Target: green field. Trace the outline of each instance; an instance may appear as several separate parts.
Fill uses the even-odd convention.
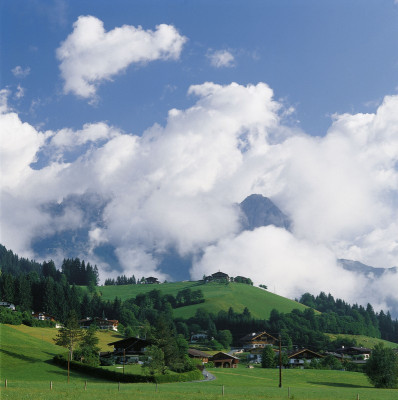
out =
[[[373,349],[377,343],[383,343],[385,347],[392,348],[398,348],[398,343],[390,342],[386,340],[374,338],[362,335],[339,334],[332,334],[326,333],[326,334],[331,340],[335,340],[341,338],[355,339],[357,341],[358,345],[364,347]]]
[[[50,363],[53,355],[66,350],[47,341],[6,325],[0,325],[1,343],[0,359],[1,399],[87,399],[103,400],[115,397],[122,399],[219,399],[223,398],[234,399],[287,399],[289,390],[291,399],[332,400],[356,399],[358,394],[361,400],[385,400],[398,398],[398,390],[382,390],[371,387],[364,374],[340,371],[298,370],[283,370],[283,387],[279,389],[279,371],[275,369],[268,370],[259,368],[249,369],[240,366],[236,369],[210,369],[217,379],[210,382],[196,382],[174,383],[160,385],[148,384],[121,384],[119,389],[117,383],[107,382],[72,372],[69,385],[65,370]],[[4,388],[5,379],[7,379],[8,387]],[[54,385],[50,391],[50,380]],[[221,396],[223,385],[225,396]],[[87,381],[87,390],[85,390],[85,381]]]
[[[49,343],[54,344],[54,339],[59,331],[54,328],[45,328],[31,327],[24,325],[11,325],[8,327],[17,331]],[[108,346],[108,342],[109,343],[119,340],[123,338],[123,336],[116,332],[110,331],[98,331],[97,334],[99,341],[98,345],[102,351],[113,351],[113,346]]]
[[[194,315],[198,308],[203,308],[212,313],[217,313],[221,310],[227,311],[229,307],[233,308],[235,312],[242,312],[245,306],[249,309],[253,317],[260,319],[268,319],[272,309],[278,309],[278,312],[287,313],[295,309],[305,310],[307,307],[299,303],[254,286],[238,283],[220,284],[222,283],[208,283],[204,284],[199,282],[177,282],[157,285],[133,285],[103,286],[99,287],[99,292],[101,293],[104,300],[114,300],[116,296],[124,300],[134,297],[140,293],[145,293],[155,289],[159,290],[164,294],[171,294],[175,296],[180,290],[187,288],[194,290],[201,289],[205,299],[204,303],[182,307],[174,310],[174,317],[181,317],[186,319]]]

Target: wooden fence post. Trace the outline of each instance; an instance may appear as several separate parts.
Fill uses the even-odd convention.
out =
[[[50,390],[52,390],[53,384],[51,380],[50,383]]]
[[[7,379],[5,379],[5,388],[7,388]]]

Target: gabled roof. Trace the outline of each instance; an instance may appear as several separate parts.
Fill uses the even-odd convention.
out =
[[[139,344],[143,346],[149,345],[151,343],[148,340],[135,337],[131,337],[117,341],[109,343],[108,344],[109,346],[113,346],[117,348],[124,348],[126,349],[131,347],[137,344]]]
[[[296,351],[292,353],[289,355],[288,356],[289,359],[293,358],[297,358],[299,356],[305,354],[303,353],[307,353],[311,355],[312,355],[313,358],[323,358],[324,356],[317,353],[311,350],[307,349],[303,349]]]
[[[89,325],[93,324],[102,325],[118,325],[118,320],[110,320],[96,317],[93,319],[83,319],[78,322],[82,325]]]
[[[349,354],[350,353],[369,354],[373,351],[372,350],[368,348],[362,347],[357,347],[354,346],[350,347],[343,347],[339,349],[336,350],[337,353],[345,353]]]
[[[218,352],[211,357],[213,361],[214,360],[229,359],[234,359],[239,360],[239,358],[223,352]]]
[[[255,333],[257,332],[250,333],[241,338],[240,341],[245,342],[247,342],[255,340],[259,338],[260,336],[265,335],[273,340],[278,341],[278,339],[264,331],[262,332]]]
[[[194,349],[189,348],[188,350],[188,354],[194,357],[210,358],[212,356],[204,352]]]

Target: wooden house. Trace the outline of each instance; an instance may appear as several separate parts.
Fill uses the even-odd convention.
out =
[[[79,321],[79,324],[80,328],[84,329],[88,329],[91,325],[95,325],[101,330],[110,330],[117,331],[118,329],[118,320],[110,320],[103,318],[97,318],[97,317],[92,319],[90,318],[83,319]]]
[[[203,342],[209,340],[209,337],[207,332],[203,331],[202,332],[192,333],[191,337],[190,338],[190,342],[192,343]]]
[[[372,350],[368,348],[351,346],[353,347],[344,347],[344,346],[334,352],[336,352],[337,353],[352,360],[353,362],[355,359],[360,362],[360,360],[364,361],[368,360],[371,354]]]
[[[248,351],[252,353],[260,353],[265,346],[270,345],[275,345],[279,343],[278,339],[264,331],[265,332],[261,332],[255,333],[257,332],[250,333],[240,339],[240,341],[245,351]]]
[[[160,283],[156,277],[147,277],[149,278],[145,278],[145,284],[160,284]]]
[[[32,318],[43,321],[55,321],[55,317],[44,312],[32,312]]]
[[[206,363],[208,362],[211,355],[208,354],[204,352],[194,349],[189,348],[188,351],[188,355],[190,358],[199,359],[204,363]]]
[[[239,358],[223,352],[218,352],[211,357],[210,361],[212,361],[213,362],[215,367],[220,368],[236,368],[239,362]]]
[[[138,362],[140,356],[145,355],[146,349],[152,343],[148,340],[135,337],[132,337],[109,343],[107,344],[114,347],[113,353],[107,353],[107,357],[114,357],[116,363],[125,363]]]
[[[17,310],[16,309],[15,305],[12,303],[4,301],[1,301],[0,304],[1,307],[7,308],[12,310],[13,311]]]
[[[220,271],[217,272],[212,274],[206,277],[205,278],[205,282],[218,281],[230,281],[230,279],[229,275]]]
[[[305,360],[310,363],[313,359],[320,359],[325,357],[311,350],[307,349],[302,349],[293,352],[288,355],[289,362],[289,366],[292,367],[303,367],[304,365],[304,360]]]

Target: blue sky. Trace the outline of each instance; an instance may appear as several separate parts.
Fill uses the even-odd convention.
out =
[[[351,259],[376,267],[389,268],[398,265],[398,2],[393,0],[297,1],[121,1],[5,0],[1,2],[0,157],[2,177],[0,195],[0,243],[24,257],[55,260],[58,267],[64,257],[79,257],[99,266],[101,279],[119,274],[142,276],[154,275],[162,279],[196,279],[220,269],[233,276],[242,275],[242,265],[253,281],[275,287],[279,294],[294,298],[315,288],[363,305],[370,301],[378,309],[393,308],[398,316],[398,273],[392,270],[379,277],[363,276],[344,270],[338,259]],[[238,204],[254,192],[270,198],[292,221],[291,231],[269,226],[244,232]]]
[[[297,123],[306,132],[312,135],[324,135],[330,124],[330,117],[333,113],[373,111],[385,95],[395,93],[398,82],[398,6],[391,1],[252,1],[248,3],[241,1],[116,1],[111,4],[107,1],[6,1],[2,1],[1,18],[1,85],[15,90],[19,83],[25,90],[25,97],[15,102],[15,107],[33,124],[43,124],[46,129],[58,129],[65,126],[77,128],[87,121],[108,121],[128,132],[139,134],[155,122],[163,123],[170,108],[183,108],[193,102],[186,94],[189,85],[209,81],[225,84],[235,81],[241,84],[265,82],[273,89],[277,98],[295,107],[296,112],[290,123]],[[99,103],[93,106],[71,94],[63,95],[58,62],[54,52],[71,32],[73,24],[80,15],[92,15],[102,20],[107,31],[126,24],[151,29],[161,23],[172,24],[188,39],[177,61],[155,61],[143,66],[131,65],[123,72],[113,77],[113,82],[106,82],[98,89]],[[235,58],[234,67],[214,68],[206,55],[210,51],[229,50]],[[17,65],[30,68],[30,73],[24,80],[14,76],[11,71]]]

